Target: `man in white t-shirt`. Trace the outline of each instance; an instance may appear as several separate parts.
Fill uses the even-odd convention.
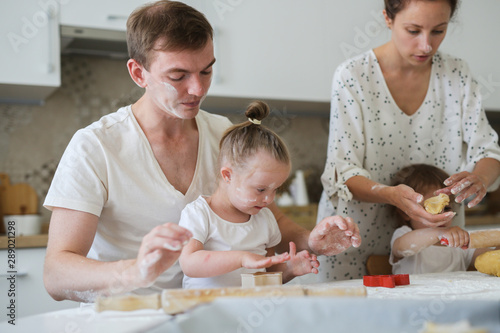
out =
[[[106,116],[75,134],[62,157],[44,205],[52,211],[44,274],[45,287],[55,300],[67,299],[90,302],[98,295],[109,295],[133,291],[139,293],[181,286],[182,272],[176,262],[183,246],[191,237],[191,232],[177,225],[183,208],[202,194],[211,194],[215,185],[217,158],[220,138],[230,123],[227,118],[200,111],[200,106],[209,89],[214,59],[212,28],[201,13],[180,2],[160,1],[140,8],[131,14],[127,23],[127,34],[130,59],[127,64],[130,75],[136,84],[145,89],[144,95],[135,103]],[[295,241],[299,250],[307,249],[318,254],[333,255],[360,244],[359,230],[350,218],[334,216],[325,219],[310,233],[287,218],[273,204],[271,208],[283,235],[278,251],[288,251],[288,241]]]

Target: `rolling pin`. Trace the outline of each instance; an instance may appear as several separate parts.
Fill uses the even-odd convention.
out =
[[[99,297],[96,301],[95,306],[96,312],[109,311],[131,311],[143,309],[163,309],[164,312],[171,315],[181,313],[194,307],[199,305],[208,303],[218,298],[229,297],[309,297],[313,296],[332,297],[366,297],[366,289],[364,286],[347,288],[316,285],[314,287],[292,286],[285,286],[279,287],[271,286],[248,288],[233,287],[204,289],[164,289],[161,294],[143,295],[124,295],[104,297]]]
[[[496,247],[500,246],[500,229],[490,229],[492,230],[471,231],[469,234],[470,240],[467,248],[477,248]],[[443,245],[448,245],[448,239],[443,236],[439,242]]]

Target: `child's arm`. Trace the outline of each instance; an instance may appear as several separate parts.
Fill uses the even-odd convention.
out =
[[[196,278],[217,276],[231,272],[242,267],[253,269],[267,268],[273,265],[278,264],[290,259],[289,253],[285,253],[278,255],[274,255],[270,257],[266,257],[246,251],[210,251],[204,250],[202,243],[192,238],[183,249],[179,259],[181,268],[185,275]]]
[[[458,227],[450,227],[448,228],[426,228],[413,230],[396,239],[394,242],[392,250],[395,262],[404,257],[412,256],[418,253],[424,249],[439,242],[441,237],[447,237],[450,247],[462,247],[467,245],[469,241],[469,236],[468,232]]]
[[[287,262],[278,264],[267,268],[267,271],[272,272],[276,272],[280,271],[283,272],[282,278],[284,283],[285,283],[293,279],[294,277],[304,275],[310,273],[318,274],[319,263],[315,254],[311,255],[308,251],[304,250],[296,254],[296,246],[294,242],[289,242],[290,250],[290,258]],[[274,248],[270,248],[272,249],[268,249],[268,256],[274,254]]]

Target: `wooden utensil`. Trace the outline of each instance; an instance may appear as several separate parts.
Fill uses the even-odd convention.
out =
[[[2,211],[4,215],[13,215],[38,214],[38,197],[35,190],[28,184],[22,183],[11,185],[10,180],[7,174],[0,173],[0,179],[1,185],[0,190],[1,194],[0,196],[1,200],[0,203],[2,207]]]
[[[366,297],[366,290],[365,286],[347,288],[339,287],[329,287],[326,285],[315,285],[310,287],[296,286],[283,286],[279,287],[273,286],[249,288],[230,287],[226,288],[198,289],[165,289],[161,294],[145,295],[127,295],[104,297],[97,298],[95,305],[98,312],[111,310],[118,311],[131,311],[143,309],[161,309],[168,314],[176,314],[184,312],[196,306],[208,303],[218,298],[239,297],[310,297],[318,296],[323,297]]]
[[[500,246],[500,229],[490,229],[492,230],[473,231],[469,233],[470,238],[469,248],[479,248],[492,247],[496,247]]]

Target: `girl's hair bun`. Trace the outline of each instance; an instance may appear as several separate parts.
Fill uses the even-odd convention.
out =
[[[270,113],[270,108],[265,102],[261,101],[255,101],[248,105],[246,112],[245,110],[245,116],[250,119],[254,119],[260,121],[267,117]]]

